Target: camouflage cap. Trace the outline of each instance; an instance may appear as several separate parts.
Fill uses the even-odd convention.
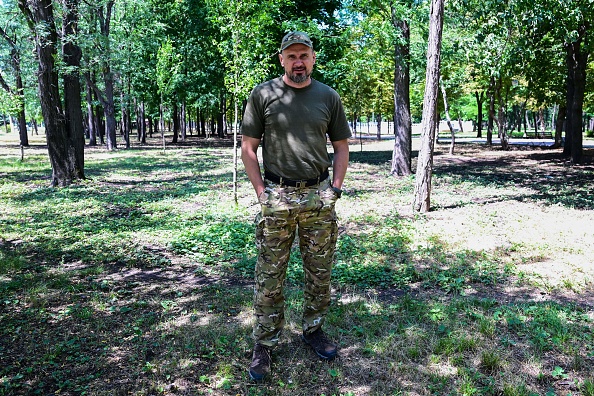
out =
[[[281,44],[281,51],[285,49],[294,44],[303,44],[313,49],[313,45],[311,39],[306,33],[297,31],[293,31],[286,34],[283,38]]]

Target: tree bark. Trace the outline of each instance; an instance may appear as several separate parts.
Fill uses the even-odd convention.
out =
[[[217,129],[218,137],[222,139],[226,134],[226,127],[225,116],[227,107],[226,106],[226,96],[224,91],[221,91],[219,107],[219,112],[217,118]]]
[[[19,131],[20,143],[21,146],[25,147],[29,146],[26,122],[24,88],[22,77],[20,57],[20,53],[15,40],[8,35],[2,27],[0,27],[0,35],[4,37],[10,48],[10,63],[14,74],[16,89],[12,90],[0,74],[0,85],[8,92],[20,98],[17,118],[17,122]]]
[[[172,143],[178,143],[179,127],[179,114],[177,101],[174,98],[173,106],[173,110],[172,114],[173,120],[173,132]]]
[[[117,141],[116,132],[117,122],[115,116],[114,89],[114,78],[109,61],[110,46],[109,43],[111,16],[115,0],[108,0],[105,5],[105,11],[102,5],[98,7],[98,16],[101,32],[105,39],[106,47],[105,51],[106,53],[102,74],[105,87],[105,93],[104,97],[97,88],[96,91],[99,99],[102,103],[104,109],[105,121],[105,129],[106,145],[108,150],[115,150],[117,147]]]
[[[477,106],[477,138],[482,138],[482,129],[483,113],[484,91],[482,91],[479,96],[478,91],[475,91],[475,95]]]
[[[99,137],[99,141],[101,145],[105,145],[105,138],[104,140],[105,132],[105,127],[103,118],[104,112],[102,106],[98,104],[94,107],[95,115],[95,129],[97,132]],[[96,103],[100,103],[98,92],[94,92],[94,96]]]
[[[181,138],[182,142],[185,142],[187,138],[187,134],[186,115],[186,105],[185,100],[183,100],[181,106],[180,123],[181,123],[180,127],[181,131]]]
[[[93,107],[93,94],[92,89],[89,83],[87,81],[86,86],[86,90],[87,112],[87,122],[89,142],[89,146],[97,146],[97,131],[96,124],[95,115]]]
[[[375,116],[376,126],[376,136],[377,140],[381,140],[381,129],[382,117],[381,113],[380,113]]]
[[[444,0],[432,0],[430,12],[430,24],[427,57],[426,84],[424,97],[421,142],[417,167],[415,188],[413,204],[413,210],[422,212],[426,212],[430,210],[430,200],[434,144],[437,114],[437,106],[439,86],[441,47],[441,43],[443,26]]]
[[[207,124],[206,116],[203,110],[201,110],[200,113],[200,131],[199,136],[205,138],[206,136],[206,122]]]
[[[126,150],[130,148],[130,142],[131,120],[131,116],[130,116],[123,89],[120,92],[121,114],[121,128],[126,146]]]
[[[560,105],[557,116],[555,127],[555,140],[554,147],[556,148],[561,147],[562,135],[566,119],[566,111],[567,113],[566,105]]]
[[[492,139],[494,127],[495,111],[495,83],[494,78],[495,77],[491,76],[488,94],[489,100],[488,118],[487,131],[487,143],[489,146],[492,145]]]
[[[138,127],[141,132],[141,142],[142,144],[146,144],[147,131],[147,127],[145,119],[145,103],[146,102],[142,101],[140,107],[138,125]]]
[[[498,135],[500,139],[502,148],[504,151],[509,149],[507,132],[506,111],[506,105],[502,91],[503,90],[502,83],[502,77],[500,76],[495,87],[495,95],[497,99],[498,103],[497,125],[498,127]]]
[[[587,42],[587,35],[588,27],[584,23],[578,31],[578,39],[574,42],[565,44],[566,54],[566,63],[568,72],[567,85],[567,105],[566,128],[566,137],[564,151],[564,155],[571,156],[572,163],[579,164],[583,162],[583,137],[582,124],[583,104],[585,92],[586,76],[586,70],[588,55],[588,51],[582,51],[582,43]]]
[[[70,130],[68,117],[63,110],[58,84],[59,79],[55,63],[57,56],[58,37],[53,12],[53,6],[51,0],[19,0],[19,7],[25,16],[35,38],[35,48],[39,65],[38,78],[40,97],[40,102],[45,125],[49,156],[52,167],[52,186],[67,186],[77,179],[83,178],[82,170],[76,162],[77,154],[69,136]]]
[[[63,21],[63,47],[63,56],[64,62],[68,67],[63,75],[64,91],[64,108],[67,119],[69,130],[69,138],[73,151],[74,158],[71,159],[72,172],[78,179],[84,179],[84,147],[85,143],[82,108],[81,89],[79,69],[82,56],[82,52],[80,48],[76,43],[75,37],[78,25],[78,10],[79,0],[64,0],[63,5],[66,11]]]
[[[395,43],[394,52],[395,67],[394,74],[394,129],[395,139],[392,160],[391,174],[395,176],[407,176],[412,174],[411,164],[412,146],[412,131],[410,107],[410,29],[408,21],[399,19],[397,15],[395,5],[392,8],[392,23],[396,31],[400,33],[400,39]]]

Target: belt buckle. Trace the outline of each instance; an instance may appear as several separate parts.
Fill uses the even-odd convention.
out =
[[[305,180],[301,180],[296,182],[296,188],[302,189],[303,188],[307,187],[307,181]]]

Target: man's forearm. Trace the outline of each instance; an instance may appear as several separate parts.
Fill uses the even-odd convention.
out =
[[[264,182],[262,178],[261,172],[257,155],[258,141],[252,141],[249,139],[244,138],[242,145],[242,149],[241,158],[245,168],[246,173],[255,191],[257,196],[259,196],[265,188]]]
[[[334,151],[333,168],[333,175],[332,184],[334,187],[341,188],[345,177],[348,165],[349,159],[349,151],[348,140],[340,140],[342,141],[333,142]]]
[[[264,191],[265,187],[261,174],[259,165],[257,161],[255,163],[251,161],[244,161],[244,165],[246,170],[246,173],[255,191],[257,196],[258,196]]]

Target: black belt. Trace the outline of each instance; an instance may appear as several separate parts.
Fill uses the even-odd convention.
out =
[[[274,174],[270,172],[265,170],[264,175],[265,179],[277,184],[284,186],[303,188],[312,186],[316,185],[325,180],[329,177],[329,172],[326,168],[326,170],[320,174],[317,178],[302,180],[294,180],[281,177]]]

